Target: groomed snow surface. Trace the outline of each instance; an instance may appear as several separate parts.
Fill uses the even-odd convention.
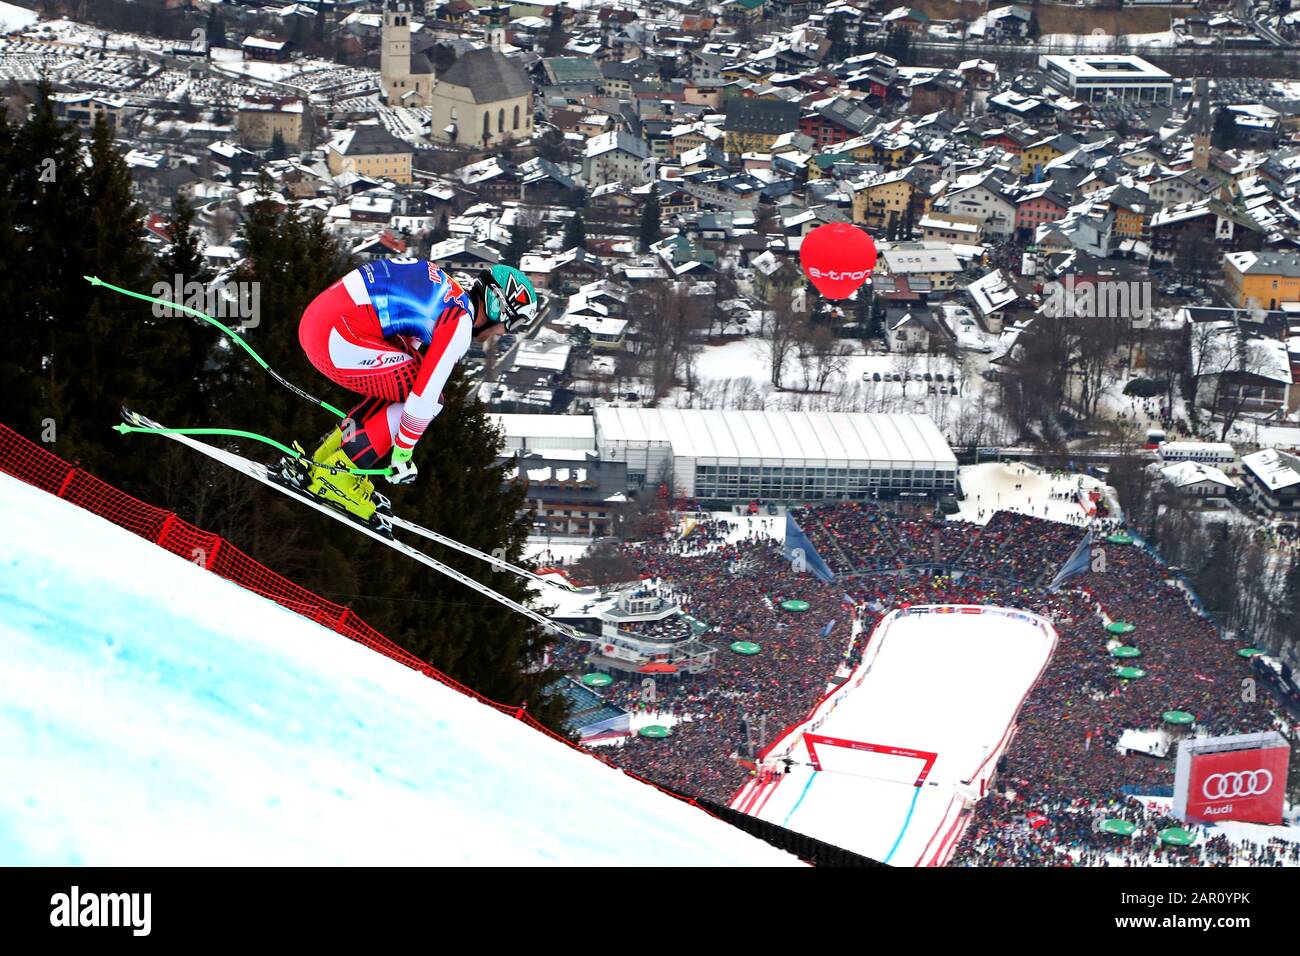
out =
[[[988,778],[1007,742],[1017,711],[1050,657],[1057,636],[1049,623],[1032,614],[999,608],[963,606],[927,606],[893,611],[874,630],[861,665],[844,685],[770,750],[773,757],[789,752],[797,765],[766,794],[748,786],[733,804],[761,818],[892,865],[943,864],[959,838],[959,813],[966,798],[980,794],[980,781]],[[919,759],[817,746],[824,770],[816,773],[809,765],[803,732],[812,729],[817,735],[938,754],[922,787],[914,784],[925,763]]]
[[[401,666],[69,504],[0,474],[0,685],[0,865],[434,864],[439,865],[798,865],[798,860]]]

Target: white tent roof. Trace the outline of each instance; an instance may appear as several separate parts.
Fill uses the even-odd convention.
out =
[[[598,442],[650,442],[670,444],[677,457],[742,459],[799,460],[813,464],[846,461],[878,461],[931,463],[956,469],[956,458],[933,421],[928,416],[855,413],[623,408],[607,407],[594,410]]]

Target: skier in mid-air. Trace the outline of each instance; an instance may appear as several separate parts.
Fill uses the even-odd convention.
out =
[[[348,473],[347,469],[377,469],[386,456],[390,460],[389,482],[405,485],[417,477],[412,455],[416,443],[442,408],[442,390],[456,363],[464,357],[471,345],[524,327],[536,317],[538,296],[529,279],[518,269],[499,264],[481,272],[468,290],[431,261],[413,258],[378,259],[346,274],[318,295],[305,310],[299,325],[299,342],[312,365],[333,382],[366,397],[310,456],[316,462],[303,477],[303,488],[369,521],[375,510],[373,485],[366,476]]]

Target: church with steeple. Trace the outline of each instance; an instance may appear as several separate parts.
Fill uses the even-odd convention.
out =
[[[384,7],[381,35],[381,92],[383,100],[390,106],[416,107],[429,105],[434,87],[437,82],[433,65],[427,54],[411,52],[410,3],[405,0],[387,0]]]
[[[1196,78],[1194,90],[1197,103],[1197,115],[1192,137],[1193,147],[1193,167],[1202,172],[1207,172],[1210,166],[1213,132],[1213,123],[1207,77]]]
[[[405,0],[387,0],[384,8],[381,38],[381,67],[382,99],[391,106],[430,107],[430,139],[484,149],[529,139],[533,132],[533,86],[518,61],[505,55],[505,30],[496,26],[487,30],[488,47],[464,51],[439,78],[427,54],[411,52],[410,3]]]

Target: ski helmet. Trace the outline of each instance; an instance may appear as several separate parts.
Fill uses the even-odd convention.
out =
[[[532,283],[524,273],[513,267],[498,264],[481,273],[477,283],[477,291],[482,301],[489,326],[503,322],[506,332],[510,333],[532,321],[537,315],[538,297]]]

